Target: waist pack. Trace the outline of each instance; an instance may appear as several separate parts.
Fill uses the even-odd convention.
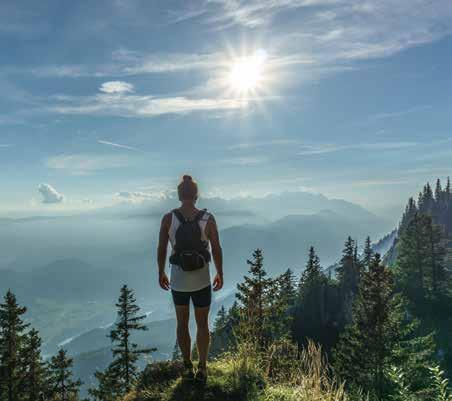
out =
[[[172,211],[180,223],[180,224],[176,231],[175,238],[175,244],[174,251],[169,260],[171,264],[179,266],[185,271],[193,271],[203,268],[211,260],[211,256],[208,250],[208,242],[202,240],[202,235],[199,223],[207,210],[200,210],[193,220],[186,219],[180,211],[176,209]]]

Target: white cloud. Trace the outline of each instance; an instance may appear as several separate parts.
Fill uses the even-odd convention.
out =
[[[87,77],[107,77],[111,76],[124,77],[143,74],[158,73],[177,72],[191,70],[199,70],[216,68],[224,64],[225,57],[221,52],[207,53],[154,53],[150,54],[133,51],[129,51],[125,49],[120,49],[117,51],[113,52],[111,62],[103,64],[91,66],[85,65],[51,65],[32,68],[31,73],[38,77],[70,77],[74,78]],[[105,90],[109,91],[110,87],[114,88],[120,84],[132,85],[123,81],[110,81],[103,84],[108,84]]]
[[[135,150],[137,149],[129,146],[116,143],[108,141],[102,140],[97,140],[98,143],[114,147],[126,149],[131,150]]]
[[[251,28],[270,23],[276,15],[284,11],[288,11],[306,7],[321,6],[338,3],[338,0],[214,0],[210,3],[220,5],[220,9],[209,18],[209,23],[223,27],[227,27],[236,24],[246,26]]]
[[[58,203],[62,203],[64,200],[64,195],[63,195],[50,185],[48,184],[43,183],[38,186],[38,190],[42,197],[42,203],[51,204]]]
[[[95,171],[116,168],[124,167],[130,164],[127,158],[114,155],[79,154],[63,154],[58,156],[50,157],[45,161],[45,165],[49,168],[59,170],[67,171],[74,175],[84,175],[89,174]]]
[[[47,110],[62,114],[106,115],[129,117],[150,117],[167,114],[184,114],[199,111],[228,110],[240,109],[248,105],[248,99],[226,98],[191,98],[182,96],[170,97],[136,96],[138,95],[120,95],[100,94],[95,96],[63,98],[60,103],[54,106],[50,106]]]
[[[247,142],[239,143],[232,145],[227,148],[230,150],[237,150],[252,149],[265,147],[292,145],[296,144],[301,142],[300,141],[291,139],[276,139],[274,140],[254,142]]]
[[[354,150],[394,150],[407,148],[414,147],[420,144],[416,142],[381,142],[379,143],[362,143],[342,145],[337,144],[333,144],[309,145],[303,146],[303,150],[297,153],[302,156],[325,154],[343,151]]]
[[[105,82],[100,86],[99,90],[104,93],[111,94],[115,94],[130,93],[134,91],[134,86],[130,83],[129,83],[122,81],[108,81],[110,82]]]
[[[225,159],[221,161],[223,163],[232,165],[243,166],[249,166],[262,164],[268,162],[268,159],[263,157],[253,156],[245,156],[243,157],[238,157]]]
[[[155,192],[149,193],[150,192],[132,191],[122,191],[115,194],[115,198],[123,202],[137,203],[141,203],[145,201],[152,201],[168,199],[169,198],[168,194],[164,191]]]
[[[11,144],[0,144],[0,148],[8,148],[14,146]]]

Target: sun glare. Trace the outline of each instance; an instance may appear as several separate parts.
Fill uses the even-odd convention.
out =
[[[250,56],[237,58],[232,63],[228,78],[228,84],[233,91],[244,94],[254,91],[262,84],[264,73],[265,62],[267,57],[266,52],[262,50],[259,50]]]

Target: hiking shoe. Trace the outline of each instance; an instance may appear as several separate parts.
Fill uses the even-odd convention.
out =
[[[207,372],[206,368],[198,368],[198,369],[195,376],[195,380],[196,382],[204,385],[207,381]]]
[[[193,368],[193,364],[190,362],[184,362],[184,368],[182,374],[182,380],[187,381],[193,381],[195,377]]]

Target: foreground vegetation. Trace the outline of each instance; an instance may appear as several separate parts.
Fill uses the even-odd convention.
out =
[[[349,399],[345,393],[343,386],[336,383],[329,375],[330,371],[319,348],[311,342],[307,348],[300,352],[289,342],[283,341],[272,346],[271,353],[265,356],[257,351],[255,347],[248,343],[243,343],[232,353],[228,353],[211,363],[209,367],[209,379],[206,386],[202,386],[191,383],[184,383],[178,378],[178,374],[182,367],[181,363],[177,361],[160,362],[149,366],[143,373],[135,389],[125,397],[123,401],[173,401],[177,400],[196,401],[200,400],[211,401],[277,401],[306,401],[310,400],[327,401],[344,401]],[[277,362],[279,366],[277,376],[270,375],[271,365]],[[294,352],[299,358],[293,358]]]

